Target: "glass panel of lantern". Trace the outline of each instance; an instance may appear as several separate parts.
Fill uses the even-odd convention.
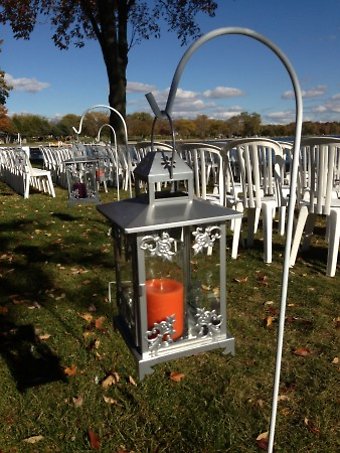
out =
[[[96,171],[98,164],[98,160],[85,157],[75,157],[75,158],[64,161],[64,163],[66,170],[68,189],[69,201],[70,204],[79,203],[95,203],[99,202],[99,198],[97,188]]]

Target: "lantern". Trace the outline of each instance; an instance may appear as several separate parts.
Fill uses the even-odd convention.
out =
[[[99,203],[99,198],[97,188],[97,174],[99,166],[98,159],[82,156],[80,157],[75,157],[64,162],[67,178],[69,200],[69,204],[82,203]]]
[[[150,151],[135,170],[135,197],[96,206],[98,210],[111,222],[115,256],[117,314],[115,321],[137,361],[140,379],[152,371],[152,366],[161,362],[222,347],[226,353],[234,353],[234,338],[229,335],[227,328],[226,303],[226,221],[237,218],[242,214],[230,209],[193,197],[193,172],[175,151]]]

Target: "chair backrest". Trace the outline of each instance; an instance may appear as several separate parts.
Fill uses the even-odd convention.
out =
[[[194,173],[194,189],[196,196],[205,199],[215,200],[222,205],[224,204],[224,186],[223,163],[221,152],[221,148],[211,144],[203,143],[179,143],[177,146],[177,150],[182,158],[192,169]]]
[[[224,148],[224,158],[227,160],[225,164],[229,169],[228,175],[235,176],[235,171],[232,167],[237,166],[239,182],[242,186],[238,196],[243,199],[244,207],[253,208],[260,208],[261,206],[263,197],[270,196],[279,196],[277,186],[282,173],[281,169],[284,164],[282,146],[277,142],[267,138],[259,138],[244,138],[227,142]],[[236,181],[232,180],[232,186]]]
[[[304,201],[309,201],[309,211],[316,214],[321,214],[328,215],[330,212],[330,208],[334,197],[334,193],[340,191],[340,139],[333,137],[326,137],[302,137],[301,144],[299,168],[299,180],[298,178],[299,189],[303,194]]]
[[[139,162],[143,159],[148,152],[153,151],[172,151],[173,147],[170,145],[165,143],[159,142],[144,141],[142,142],[138,142],[135,146],[135,150],[138,163]]]

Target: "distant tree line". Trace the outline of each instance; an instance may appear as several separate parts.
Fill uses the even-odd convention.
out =
[[[243,112],[226,120],[212,119],[205,115],[199,115],[192,119],[178,119],[174,120],[176,139],[196,139],[201,141],[209,139],[220,139],[236,137],[255,136],[281,137],[286,136],[293,136],[295,132],[295,123],[283,125],[262,124],[260,114]],[[74,140],[75,136],[72,126],[78,127],[81,116],[73,114],[68,114],[58,119],[51,120],[39,115],[27,114],[16,114],[10,117],[5,109],[1,109],[0,114],[0,138],[4,142],[13,141],[18,135],[30,142],[35,141]],[[137,112],[126,116],[129,140],[137,140],[150,139],[153,120],[153,116],[144,112]],[[101,125],[110,123],[108,115],[102,112],[90,112],[86,116],[83,124],[82,139],[95,140]],[[340,135],[340,122],[328,122],[324,123],[307,121],[303,123],[303,135]],[[156,125],[155,132],[157,138],[169,139],[171,135],[168,122],[159,121]],[[103,128],[99,139],[109,142],[111,133],[110,128]]]

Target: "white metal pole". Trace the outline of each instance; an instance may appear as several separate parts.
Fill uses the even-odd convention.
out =
[[[269,441],[268,444],[268,452],[272,453],[273,449],[275,433],[281,369],[286,309],[288,287],[289,269],[289,262],[292,239],[294,212],[296,200],[296,190],[299,152],[301,139],[303,108],[301,91],[298,79],[294,70],[289,60],[278,47],[265,37],[250,29],[235,27],[226,27],[214,30],[204,35],[191,45],[184,54],[178,65],[173,77],[165,110],[160,110],[152,93],[148,93],[146,96],[155,115],[160,118],[164,117],[171,114],[179,82],[186,64],[194,52],[204,43],[219,36],[230,34],[234,34],[248,36],[264,44],[272,50],[282,62],[288,73],[293,86],[295,96],[296,118],[295,116],[296,126],[293,153],[293,159],[287,226],[287,231],[284,260],[282,278],[281,293],[280,312],[276,356],[276,361],[273,390],[272,411],[271,415]]]

